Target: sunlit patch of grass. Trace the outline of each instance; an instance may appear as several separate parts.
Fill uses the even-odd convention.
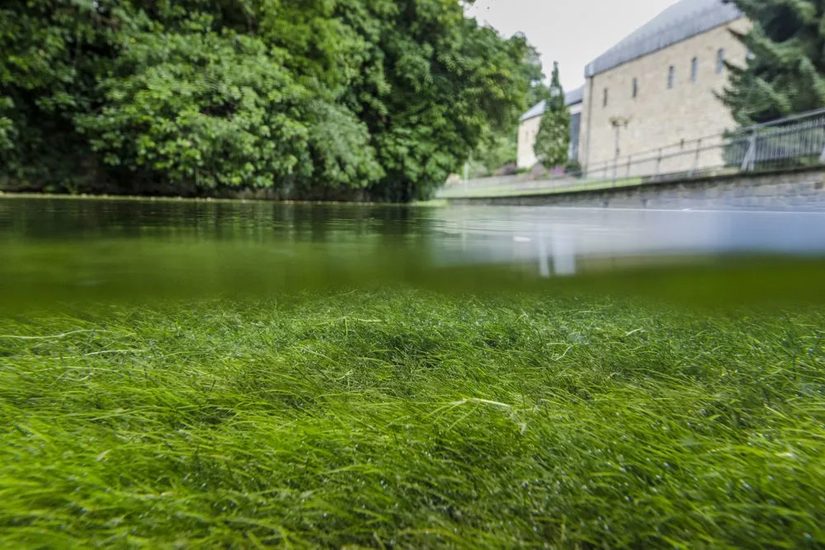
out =
[[[2,319],[0,332],[0,546],[174,545],[249,546],[290,543],[297,546],[614,547],[819,546],[825,542],[825,313],[748,310],[709,314],[600,299],[539,296],[451,296],[406,290],[325,294],[257,304],[223,301],[141,308],[124,306]]]

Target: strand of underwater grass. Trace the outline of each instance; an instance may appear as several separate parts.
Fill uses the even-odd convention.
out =
[[[302,545],[487,546],[746,546],[755,539],[777,547],[822,543],[825,436],[825,405],[820,312],[718,318],[611,303],[572,304],[555,299],[511,301],[450,299],[416,292],[401,295],[358,293],[358,299],[323,296],[283,309],[267,304],[221,304],[99,314],[99,324],[123,334],[91,333],[61,341],[6,340],[0,346],[0,415],[7,420],[0,473],[0,543],[16,547],[36,539],[58,544],[178,543],[245,546],[253,543]],[[80,325],[77,319],[0,322],[4,334],[33,334]],[[130,347],[151,353],[100,354],[96,351]],[[383,320],[353,328],[352,317]],[[797,362],[794,349],[813,349]]]

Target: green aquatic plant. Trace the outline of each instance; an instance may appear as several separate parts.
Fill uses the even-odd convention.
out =
[[[304,294],[263,301],[218,300],[148,306],[73,306],[6,316],[0,323],[0,546],[204,546],[519,547],[812,547],[825,544],[825,355],[822,311],[740,308],[714,312],[599,297],[543,293],[460,295],[398,289]]]

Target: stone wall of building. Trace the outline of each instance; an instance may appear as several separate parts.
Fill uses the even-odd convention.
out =
[[[542,116],[538,116],[526,120],[521,123],[518,130],[517,151],[518,167],[525,169],[532,168],[538,161],[534,151],[534,147]]]
[[[580,156],[587,169],[597,171],[612,163],[616,156],[616,135],[612,120],[625,119],[628,125],[619,130],[619,155],[624,158],[630,155],[656,157],[658,148],[667,146],[666,158],[659,166],[661,174],[721,165],[721,150],[695,155],[690,152],[698,149],[696,140],[721,134],[734,126],[730,113],[717,97],[728,82],[729,70],[718,71],[717,54],[723,49],[726,60],[734,64],[743,64],[746,57],[746,49],[729,31],[746,31],[751,23],[743,18],[589,78],[585,90],[585,106],[580,137]],[[696,58],[696,79],[691,79],[692,61]],[[649,167],[640,165],[636,168],[652,174],[652,159]],[[669,69],[674,67],[673,86],[669,87]],[[679,152],[680,147],[690,150],[668,157],[667,152]],[[634,98],[634,78],[637,93]]]
[[[539,129],[542,116],[537,116],[521,121],[519,127],[517,141],[517,159],[518,167],[524,169],[531,169],[538,161],[534,150],[536,139]],[[571,117],[571,136],[570,159],[578,161],[579,149],[579,137],[581,125],[581,114],[584,106],[580,102],[567,106]]]

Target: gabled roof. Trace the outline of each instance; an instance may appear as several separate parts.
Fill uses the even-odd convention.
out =
[[[565,104],[569,107],[579,104],[583,102],[584,87],[580,87],[565,94]],[[543,115],[546,110],[546,101],[541,101],[525,113],[520,119],[521,122]]]
[[[581,103],[583,103],[584,97],[584,85],[574,90],[570,91],[565,94],[565,102],[568,107]]]
[[[588,65],[585,71],[587,77],[591,77],[662,49],[743,17],[742,13],[731,3],[726,0],[682,0],[667,9],[651,21],[634,32]]]

